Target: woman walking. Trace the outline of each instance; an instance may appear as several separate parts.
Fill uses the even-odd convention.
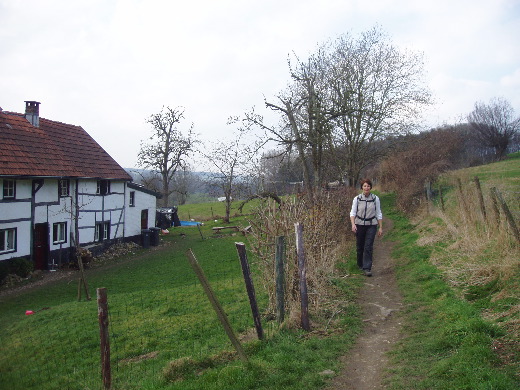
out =
[[[364,179],[360,182],[363,193],[353,199],[350,215],[352,230],[356,235],[357,263],[358,267],[363,270],[364,276],[371,276],[373,248],[374,240],[377,232],[378,236],[383,235],[382,217],[383,219],[379,197],[371,193],[372,183],[369,179]]]

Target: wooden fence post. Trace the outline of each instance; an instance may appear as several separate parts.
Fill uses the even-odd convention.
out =
[[[478,194],[480,208],[485,222],[487,219],[483,195],[480,183],[478,176],[475,176],[474,178],[474,182],[475,182]]]
[[[276,239],[275,267],[276,273],[276,290],[277,312],[277,320],[280,325],[284,321],[285,313],[285,248],[285,236],[278,236]]]
[[[490,190],[490,195],[492,200],[494,216],[495,217],[495,221],[491,221],[491,223],[496,223],[498,227],[500,224],[500,213],[498,204],[498,200],[495,192],[497,188],[493,187]]]
[[[199,232],[202,239],[202,240],[206,239],[204,237],[199,223],[197,223],[197,227]]]
[[[254,286],[246,253],[245,244],[241,242],[235,242],[242,269],[242,270],[251,308],[254,322],[257,333],[258,339],[262,340],[264,338],[260,315],[259,313]]]
[[[517,241],[520,242],[520,232],[514,220],[514,218],[506,203],[499,192],[495,186],[491,190],[493,191],[500,204],[503,211],[514,235]]]
[[[105,288],[98,288],[97,291],[98,317],[100,332],[101,369],[103,384],[103,388],[106,390],[110,389],[111,385],[111,377],[110,354],[109,331],[107,293]]]
[[[301,322],[303,330],[309,331],[310,327],[308,315],[308,299],[306,277],[306,273],[305,256],[303,244],[303,226],[300,222],[295,223],[296,245],[298,262],[299,284],[300,288],[301,304]]]
[[[232,344],[236,350],[240,358],[243,362],[247,363],[248,359],[238,339],[235,334],[223,309],[217,299],[204,273],[191,249],[186,252],[186,254],[190,263],[200,282],[217,315],[217,316],[224,328]]]

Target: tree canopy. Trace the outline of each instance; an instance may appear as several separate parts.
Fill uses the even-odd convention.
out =
[[[520,117],[515,117],[514,109],[508,101],[502,98],[493,98],[488,105],[482,102],[475,103],[475,108],[468,116],[468,121],[475,133],[477,139],[482,145],[495,149],[495,158],[499,160],[503,159],[507,151],[508,146],[515,135],[519,132],[520,126]]]
[[[246,114],[246,119],[257,124],[267,131],[269,137],[290,152],[296,150],[302,165],[305,189],[310,194],[327,180],[344,180],[352,183],[358,180],[361,170],[379,156],[382,151],[372,148],[375,141],[413,129],[417,124],[421,109],[430,103],[430,92],[423,82],[423,62],[420,54],[402,50],[393,45],[385,34],[376,27],[356,37],[346,34],[322,45],[306,61],[296,58],[289,62],[291,84],[274,98],[265,100],[265,106],[279,114],[281,122],[275,126],[264,123],[263,117],[253,112]],[[333,172],[336,177],[330,177]]]
[[[168,206],[168,200],[169,196],[173,191],[170,187],[170,183],[178,170],[184,168],[187,164],[187,158],[192,151],[197,140],[193,131],[193,124],[183,133],[178,127],[179,123],[184,119],[184,109],[179,107],[175,108],[163,107],[159,113],[151,115],[146,122],[152,126],[152,134],[149,138],[149,143],[142,142],[138,157],[138,165],[145,168],[150,169],[161,175],[162,181],[162,202],[164,207]]]

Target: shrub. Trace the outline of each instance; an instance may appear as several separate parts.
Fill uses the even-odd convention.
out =
[[[350,233],[350,225],[349,214],[352,200],[356,194],[356,190],[352,188],[343,188],[338,190],[326,191],[316,194],[314,203],[310,205],[304,197],[290,197],[279,203],[270,198],[259,205],[250,219],[252,230],[251,238],[252,250],[256,255],[259,277],[269,295],[269,311],[273,314],[276,310],[275,263],[276,237],[285,236],[285,305],[288,312],[293,311],[293,318],[299,309],[299,285],[295,235],[295,223],[300,222],[304,227],[303,232],[306,263],[306,272],[309,302],[309,307],[316,309],[322,307],[330,287],[330,279],[340,258],[346,253],[345,246],[348,239],[354,237]]]
[[[14,274],[20,277],[25,278],[35,269],[32,262],[29,258],[21,257],[20,258],[16,258],[0,261],[0,283],[10,274]]]

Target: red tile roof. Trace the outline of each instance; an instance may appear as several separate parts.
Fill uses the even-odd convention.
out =
[[[131,180],[131,176],[81,127],[40,118],[38,127],[34,127],[23,115],[10,112],[0,111],[0,175],[17,176],[35,176]]]

